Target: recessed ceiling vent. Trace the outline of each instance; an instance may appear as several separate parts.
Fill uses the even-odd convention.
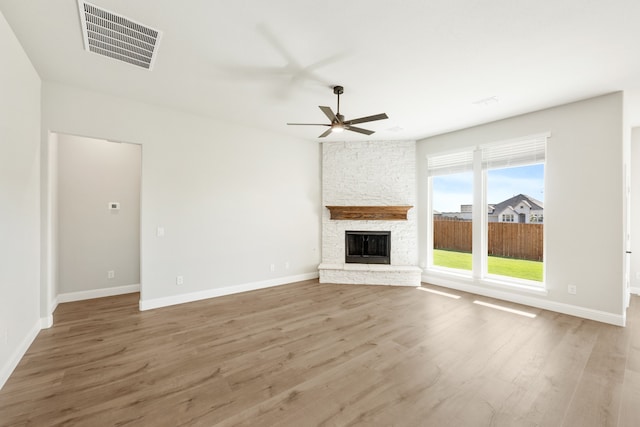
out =
[[[122,16],[105,10],[85,1],[78,0],[79,9],[82,26],[85,50],[151,70],[154,62],[161,34],[158,30],[153,29]]]

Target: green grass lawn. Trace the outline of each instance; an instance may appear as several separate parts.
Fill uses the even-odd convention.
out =
[[[543,282],[543,263],[535,261],[523,260],[489,256],[488,259],[488,272],[492,274]],[[450,268],[468,270],[472,270],[472,255],[469,253],[441,250],[434,250],[434,265]]]

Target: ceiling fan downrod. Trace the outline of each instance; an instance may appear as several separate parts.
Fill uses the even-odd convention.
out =
[[[337,94],[337,111],[336,115],[339,119],[340,113],[340,95],[344,93],[344,88],[341,86],[338,85],[333,87],[333,91],[336,96]]]

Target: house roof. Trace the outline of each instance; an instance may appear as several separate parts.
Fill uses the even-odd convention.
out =
[[[371,136],[346,131],[325,140],[411,140],[438,134],[624,89],[626,108],[632,108],[630,126],[640,126],[640,56],[636,52],[640,33],[640,1],[622,0],[611,2],[586,2],[579,0],[525,2],[460,0],[455,2],[363,0],[348,1],[250,0],[242,1],[90,0],[94,4],[162,32],[153,71],[84,51],[77,1],[0,0],[0,10],[43,80],[181,110],[314,141],[324,129],[319,126],[287,126],[286,122],[325,123],[328,119],[317,106],[336,108],[336,98],[330,87],[342,84],[341,111],[347,119],[387,112],[389,119],[361,125],[377,132]]]
[[[522,203],[527,204],[533,210],[544,210],[543,202],[537,200],[527,195],[519,194],[506,200],[494,205],[494,209],[492,213],[496,214],[500,213],[507,209],[515,210],[515,207]]]

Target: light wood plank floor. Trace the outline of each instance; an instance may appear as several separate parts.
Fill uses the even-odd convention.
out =
[[[55,311],[55,327],[42,331],[0,393],[0,426],[349,426],[640,426],[640,301],[634,296],[629,313],[629,327],[622,328],[431,286],[423,287],[462,296],[459,300],[413,288],[374,286],[322,285],[315,280],[139,313],[137,294],[63,304]],[[536,314],[532,319],[474,304],[476,299]]]

